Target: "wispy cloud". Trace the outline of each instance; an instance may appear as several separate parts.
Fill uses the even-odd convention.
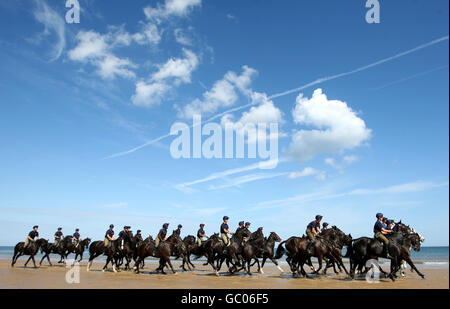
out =
[[[65,23],[63,19],[57,12],[47,5],[46,1],[36,1],[37,8],[34,12],[34,16],[36,20],[44,25],[44,31],[40,35],[40,39],[42,39],[42,36],[47,36],[54,32],[57,38],[56,42],[53,47],[50,61],[54,61],[60,57],[64,49],[66,44],[65,35]]]
[[[324,191],[298,195],[287,198],[268,201],[260,202],[256,206],[251,208],[252,210],[276,208],[280,207],[297,205],[308,202],[332,199],[351,196],[373,195],[382,194],[398,194],[414,192],[419,192],[449,186],[449,181],[440,183],[422,181],[413,182],[373,189],[368,189],[364,188],[356,189],[344,192],[328,192]]]
[[[375,88],[370,89],[372,90],[378,90],[382,89],[410,80],[426,75],[431,73],[445,69],[449,67],[448,65],[443,65],[445,66],[440,66],[426,71],[411,75],[411,76],[397,80],[391,82]]]
[[[178,184],[174,187],[177,189],[186,192],[192,192],[191,186],[202,183],[224,178],[225,177],[240,173],[260,169],[264,164],[268,164],[267,161],[263,162],[262,161],[253,164],[238,168],[230,169],[224,171],[211,174],[203,178],[192,181]],[[280,160],[278,163],[282,161]]]
[[[233,187],[238,187],[243,184],[260,180],[269,179],[277,177],[284,176],[288,175],[290,173],[256,173],[252,174],[249,174],[229,180],[227,184],[221,185],[212,185],[208,188],[211,190],[215,190]]]

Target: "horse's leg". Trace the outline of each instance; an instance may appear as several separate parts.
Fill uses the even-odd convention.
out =
[[[281,273],[284,273],[284,270],[279,266],[278,262],[275,258],[271,257],[268,258],[273,262],[271,263],[274,263],[275,264],[278,269],[279,269]],[[262,266],[263,268],[263,265]]]
[[[264,274],[263,268],[261,266],[258,258],[255,258],[258,266],[258,271],[261,273],[259,274]]]
[[[166,262],[170,267],[173,273],[173,274],[177,274],[172,265],[169,256],[166,261]]]
[[[31,254],[30,257],[29,257],[24,265],[24,267],[26,267],[31,258]]]
[[[14,255],[13,255],[11,263],[11,267],[14,267],[14,265],[16,261],[17,252],[15,249]]]
[[[417,274],[423,279],[425,279],[425,277],[416,267],[413,262],[410,258],[409,256],[405,256],[403,259],[407,262],[414,271],[416,271]]]
[[[318,269],[314,272],[319,275],[319,271],[321,270],[322,266],[322,262],[323,256],[320,254],[319,253],[317,257],[319,265]]]

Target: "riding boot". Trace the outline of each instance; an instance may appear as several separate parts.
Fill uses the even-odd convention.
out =
[[[384,255],[385,258],[390,259],[394,259],[394,257],[392,257],[389,253],[389,246],[387,244],[383,243],[384,251],[385,254]]]
[[[310,250],[313,244],[312,240],[311,242],[310,240],[307,244],[306,251],[308,253],[310,253]]]

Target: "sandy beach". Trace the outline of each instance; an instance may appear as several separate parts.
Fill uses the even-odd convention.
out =
[[[168,289],[172,288],[183,289],[213,289],[217,288],[230,289],[322,289],[326,288],[339,289],[370,289],[374,288],[391,289],[449,289],[449,268],[434,269],[430,268],[420,268],[427,278],[425,280],[407,270],[405,278],[399,278],[395,283],[388,279],[381,278],[378,283],[369,283],[363,278],[352,280],[347,279],[345,275],[335,275],[332,271],[325,276],[315,277],[309,279],[301,278],[294,278],[287,271],[287,266],[283,266],[285,273],[281,274],[277,268],[270,265],[264,266],[264,274],[255,273],[251,276],[241,273],[229,276],[226,272],[221,272],[220,277],[215,276],[209,266],[196,265],[196,269],[191,272],[178,271],[176,275],[169,273],[167,275],[157,274],[153,271],[157,266],[154,261],[148,261],[142,273],[138,274],[128,271],[112,272],[111,268],[105,272],[101,271],[103,264],[94,262],[90,272],[86,272],[86,262],[81,262],[79,268],[80,282],[71,284],[66,282],[66,274],[69,269],[62,265],[56,265],[52,266],[44,265],[39,268],[23,267],[25,260],[21,258],[13,269],[10,265],[10,261],[0,259],[0,288],[21,288],[30,289],[37,288],[52,289],[56,288],[69,289],[75,288],[94,289],[106,288],[110,289],[123,288],[125,281],[127,288],[133,289]],[[179,263],[174,268],[179,269]]]

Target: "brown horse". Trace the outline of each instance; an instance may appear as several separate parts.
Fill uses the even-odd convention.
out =
[[[166,273],[163,268],[167,267],[167,263],[175,275],[177,273],[174,269],[170,260],[170,257],[174,251],[177,245],[181,245],[179,244],[182,243],[181,237],[179,236],[179,232],[176,231],[178,230],[174,230],[171,236],[170,235],[166,241],[161,241],[159,245],[156,249],[156,251],[155,256],[160,258],[160,264],[156,271],[160,271],[164,274],[167,274]]]
[[[141,271],[138,268],[143,267],[143,263],[146,257],[151,256],[155,256],[156,250],[155,242],[151,236],[147,237],[144,241],[137,243],[137,247],[135,252],[136,256],[136,260],[135,264],[133,268],[137,274]]]

